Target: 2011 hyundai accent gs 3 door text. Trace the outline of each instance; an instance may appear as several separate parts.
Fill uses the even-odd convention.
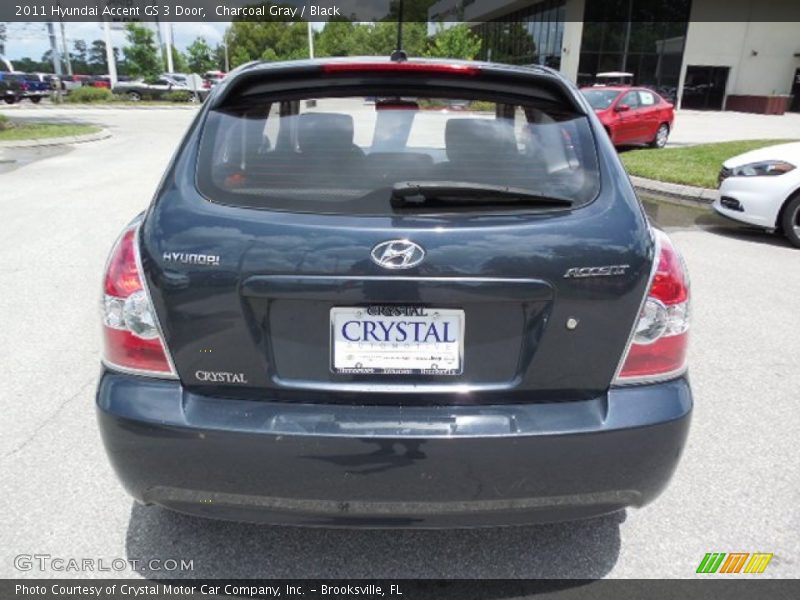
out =
[[[582,518],[651,502],[668,483],[685,443],[693,403],[686,371],[690,287],[681,257],[666,235],[650,226],[602,126],[579,91],[552,70],[471,63],[373,58],[248,65],[231,74],[213,93],[191,127],[148,210],[123,231],[107,262],[103,298],[104,365],[97,392],[99,424],[111,464],[134,499],[189,513],[242,520],[324,526],[468,527]]]

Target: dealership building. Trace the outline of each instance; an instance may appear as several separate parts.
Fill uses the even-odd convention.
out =
[[[438,0],[429,10],[429,21],[465,21],[483,40],[480,59],[517,64],[543,64],[557,69],[580,85],[594,83],[596,73],[615,71],[632,73],[634,84],[652,87],[683,108],[778,113],[788,110],[800,111],[800,0]]]

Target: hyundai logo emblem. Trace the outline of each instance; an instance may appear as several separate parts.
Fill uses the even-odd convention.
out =
[[[425,252],[422,247],[415,243],[408,240],[389,240],[376,245],[371,252],[371,259],[378,265],[384,268],[393,270],[413,268],[421,263],[425,256]]]

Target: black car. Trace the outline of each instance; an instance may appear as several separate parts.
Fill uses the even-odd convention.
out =
[[[20,101],[24,97],[25,89],[25,82],[23,74],[4,72],[0,72],[0,98],[7,104],[13,104]]]
[[[136,500],[192,514],[251,521],[326,526],[464,527],[582,518],[649,503],[666,487],[685,445],[693,403],[686,368],[690,289],[682,260],[667,236],[650,225],[602,125],[578,90],[554,70],[472,62],[351,58],[245,65],[225,79],[202,108],[170,165],[150,207],[123,231],[108,260],[102,303],[105,356],[97,393],[99,425],[109,457],[125,487]],[[449,110],[450,100],[460,101],[463,110]]]

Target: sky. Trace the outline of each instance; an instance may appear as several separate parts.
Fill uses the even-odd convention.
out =
[[[27,57],[37,60],[50,48],[45,23],[8,23],[6,55],[11,60]],[[175,45],[182,51],[199,36],[205,37],[207,42],[212,46],[221,41],[225,30],[229,24],[225,22],[175,22],[173,26]],[[81,22],[64,23],[69,48],[72,50],[72,40],[83,39],[90,45],[93,40],[104,38],[101,23]],[[123,46],[125,42],[124,31],[111,31],[113,46]],[[60,43],[60,31],[57,23],[56,32]]]

